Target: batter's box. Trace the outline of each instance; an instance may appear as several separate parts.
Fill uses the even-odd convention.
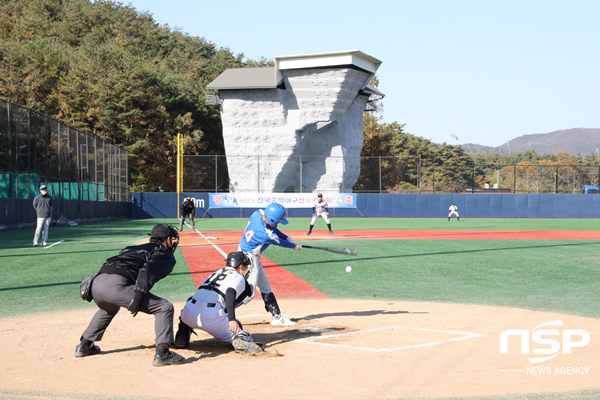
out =
[[[439,345],[444,343],[476,338],[485,335],[468,332],[448,331],[420,328],[390,327],[385,327],[338,334],[298,339],[295,342],[318,345],[347,348],[379,352],[388,352],[407,349]],[[403,345],[399,347],[386,348],[389,343],[398,343]],[[365,342],[369,344],[369,348],[364,346]],[[393,330],[395,334],[388,332]]]

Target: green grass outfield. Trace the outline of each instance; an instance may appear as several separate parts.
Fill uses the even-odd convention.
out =
[[[263,254],[333,298],[376,299],[447,302],[506,306],[600,318],[600,242],[591,240],[386,240],[371,241],[312,240],[310,244],[354,247],[358,249],[358,257],[344,256],[326,252],[305,250],[298,252],[272,246]],[[148,240],[147,234],[155,224],[163,222],[176,223],[175,219],[168,220],[150,219],[83,224],[72,227],[51,227],[49,242],[66,241],[51,248],[32,247],[33,230],[0,231],[0,318],[77,309],[96,309],[95,304],[81,301],[78,291],[81,277],[96,274],[103,261],[126,246]],[[445,219],[347,219],[337,218],[332,221],[334,230],[351,229],[489,229],[512,230],[596,230],[600,221],[584,219],[462,219],[449,222]],[[182,302],[195,292],[195,287],[182,253],[179,249],[176,254],[178,262],[172,274],[158,283],[152,292],[175,302]],[[241,234],[248,220],[240,218],[197,220],[197,228],[202,231],[239,230]],[[309,219],[293,219],[281,230],[306,230]],[[315,230],[325,229],[325,224],[318,220]],[[354,267],[351,274],[344,272],[347,265]]]

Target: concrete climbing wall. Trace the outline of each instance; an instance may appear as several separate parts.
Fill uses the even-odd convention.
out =
[[[352,189],[360,172],[360,153],[362,149],[362,134],[363,112],[369,96],[358,94],[372,76],[366,72],[352,68],[334,67],[330,68],[296,69],[282,71],[285,89],[224,90],[220,92],[223,130],[230,180],[230,190],[234,192],[282,192],[287,190],[307,192],[318,191],[346,191]]]

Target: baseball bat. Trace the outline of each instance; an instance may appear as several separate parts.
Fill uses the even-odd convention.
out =
[[[357,250],[355,249],[348,248],[326,247],[321,247],[305,245],[302,245],[303,248],[307,248],[316,249],[327,251],[339,254],[343,254],[356,256],[357,254]]]

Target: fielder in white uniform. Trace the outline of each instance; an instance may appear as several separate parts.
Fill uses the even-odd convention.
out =
[[[192,298],[188,300],[181,312],[179,328],[175,340],[176,347],[185,348],[189,347],[190,335],[193,329],[201,329],[219,340],[232,345],[236,352],[256,353],[263,350],[263,345],[254,342],[250,334],[243,331],[242,324],[236,319],[235,310],[251,292],[251,288],[244,276],[250,264],[250,259],[242,252],[232,252],[227,257],[225,267],[215,272],[206,278]]]
[[[448,221],[450,221],[450,217],[451,219],[452,215],[456,215],[458,221],[460,221],[460,219],[457,209],[458,211],[458,207],[454,204],[456,203],[452,203],[452,204],[449,208],[449,212]]]
[[[312,207],[313,211],[313,216],[310,225],[309,230],[306,235],[309,236],[312,232],[312,230],[316,221],[321,216],[325,221],[328,227],[330,235],[334,235],[332,230],[330,221],[329,217],[328,206],[327,202],[323,200],[323,197],[321,193],[318,193],[317,200],[314,202]]]

